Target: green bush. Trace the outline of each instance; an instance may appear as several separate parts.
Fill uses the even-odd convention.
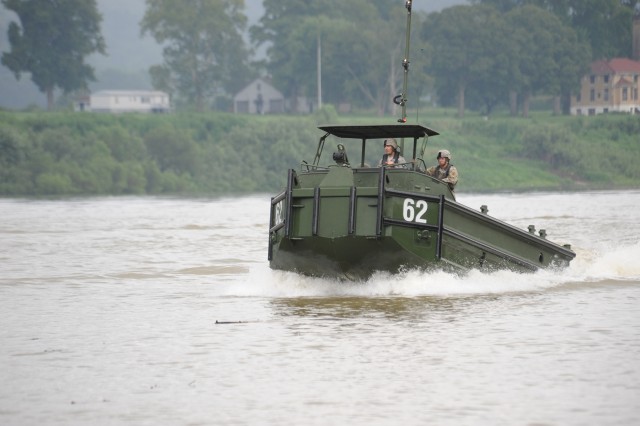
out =
[[[73,192],[71,180],[68,176],[57,173],[43,173],[38,175],[35,181],[36,188],[35,195],[55,195],[68,194]]]

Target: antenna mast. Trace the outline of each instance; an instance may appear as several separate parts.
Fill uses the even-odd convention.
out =
[[[411,22],[412,0],[406,0],[405,5],[407,12],[406,40],[405,43],[405,55],[402,64],[404,71],[403,90],[401,94],[394,97],[393,102],[402,107],[402,117],[397,121],[401,123],[406,123],[407,119],[406,114],[407,92],[408,81],[409,63],[410,36],[411,28]]]

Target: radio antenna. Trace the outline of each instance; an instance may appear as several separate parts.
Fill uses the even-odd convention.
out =
[[[409,63],[410,36],[411,26],[411,22],[412,0],[406,0],[405,5],[407,12],[406,40],[405,43],[405,53],[402,65],[404,70],[403,89],[401,94],[394,97],[393,102],[402,107],[402,117],[397,121],[401,123],[406,123],[407,119],[406,112],[407,94]]]

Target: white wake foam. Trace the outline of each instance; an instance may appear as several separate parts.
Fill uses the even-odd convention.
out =
[[[630,245],[617,245],[614,241],[609,243],[595,250],[578,251],[576,259],[572,262],[571,266],[573,270],[580,271],[583,275],[583,280],[588,281],[609,279],[613,280],[634,281],[640,280],[640,242]]]
[[[460,275],[437,271],[427,272],[412,270],[399,274],[377,273],[365,282],[356,282],[306,277],[295,273],[270,270],[266,264],[255,265],[245,277],[246,281],[231,283],[224,291],[225,295],[269,297],[320,297],[343,296],[448,296],[455,295],[542,291],[567,284],[576,285],[586,282],[590,285],[604,281],[640,281],[640,242],[630,246],[607,248],[603,251],[577,250],[577,256],[568,268],[560,270],[541,270],[534,273],[519,273],[508,271],[499,271],[490,273],[475,271]]]
[[[368,280],[363,282],[342,281],[331,279],[305,277],[291,272],[273,271],[266,267],[253,269],[245,283],[232,285],[227,288],[227,295],[244,296],[287,297],[369,296],[419,296],[428,295],[439,296],[473,294],[514,292],[542,290],[566,282],[567,278],[560,273],[549,271],[541,271],[531,274],[523,274],[507,271],[488,273],[472,271],[464,275],[457,275],[441,271],[427,272],[412,270],[399,274],[377,273]]]

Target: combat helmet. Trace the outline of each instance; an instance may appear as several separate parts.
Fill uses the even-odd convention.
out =
[[[388,145],[392,147],[395,151],[398,151],[398,145],[394,138],[388,138],[390,139],[385,139],[383,146],[387,146]]]
[[[436,158],[438,159],[442,157],[447,158],[450,162],[451,160],[451,155],[449,151],[444,149],[439,151]]]

